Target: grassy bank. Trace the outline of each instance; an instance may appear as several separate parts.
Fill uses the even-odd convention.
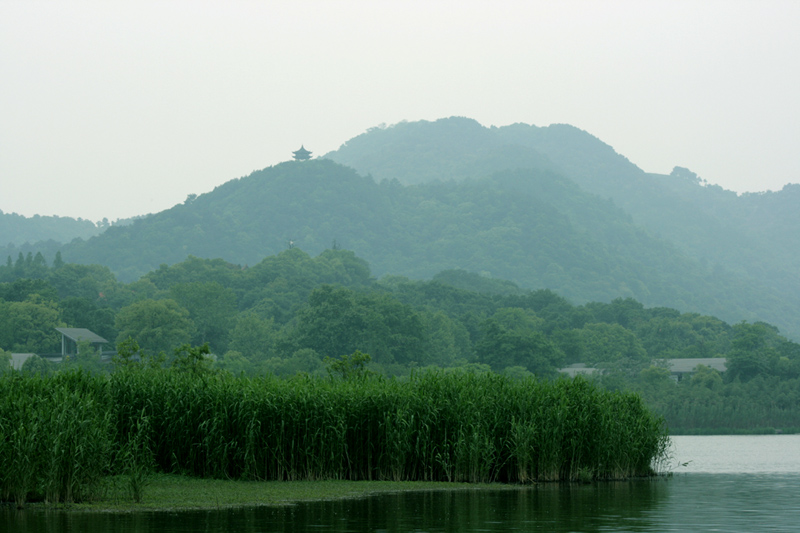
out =
[[[665,456],[668,438],[662,419],[653,415],[635,394],[608,392],[582,379],[553,381],[513,380],[496,374],[424,373],[403,381],[363,375],[347,379],[297,378],[283,381],[273,377],[238,378],[225,374],[159,369],[132,364],[107,377],[71,371],[47,377],[13,375],[0,377],[0,499],[22,503],[31,499],[56,503],[87,501],[106,489],[103,482],[110,474],[125,480],[126,489],[135,501],[151,496],[145,482],[151,471],[199,478],[253,481],[402,481],[486,483],[629,478],[653,474],[652,464]]]
[[[123,512],[144,511],[174,511],[196,509],[219,509],[237,507],[250,507],[274,505],[288,505],[302,502],[365,497],[378,494],[412,491],[449,490],[471,490],[489,488],[496,490],[515,489],[515,485],[404,481],[352,481],[340,480],[308,481],[256,481],[201,479],[169,474],[158,474],[150,478],[140,503],[136,503],[132,500],[125,477],[109,477],[104,480],[102,489],[93,500],[67,506],[70,510]]]

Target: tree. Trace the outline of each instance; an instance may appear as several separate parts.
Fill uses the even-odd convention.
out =
[[[500,322],[505,318],[502,312],[497,319],[493,317],[485,321],[482,328],[483,336],[475,347],[479,362],[490,365],[493,370],[498,372],[508,367],[523,367],[533,373],[541,376],[554,374],[556,370],[564,362],[564,355],[543,333],[524,327],[508,327]],[[518,313],[510,313],[518,318]]]
[[[19,302],[5,302],[0,299],[0,347],[17,352],[42,353],[53,353],[59,350],[60,338],[55,329],[64,325],[59,318],[59,312],[55,303],[43,299],[37,295],[31,295],[27,300]]]
[[[465,361],[472,356],[472,348],[467,330],[462,323],[449,318],[442,310],[425,312],[422,318],[423,322],[426,326],[427,349],[430,351],[428,359],[434,364],[445,367],[455,365],[460,360]]]
[[[153,354],[170,349],[188,342],[191,338],[194,326],[189,318],[189,312],[172,299],[157,300],[147,299],[132,304],[121,309],[117,315],[115,325],[118,331],[117,342],[122,342],[130,337],[137,341],[141,349]]]
[[[193,346],[189,343],[185,343],[173,350],[174,356],[172,367],[181,372],[185,372],[194,376],[202,376],[213,372],[213,362],[210,356],[210,349],[208,344],[206,343],[201,346]]]
[[[59,249],[56,254],[52,267],[54,270],[58,269],[64,266],[64,262],[62,258],[61,252]]]
[[[723,379],[718,371],[704,365],[698,365],[695,372],[691,377],[690,382],[692,386],[703,387],[713,390],[719,390],[723,384]]]
[[[315,264],[319,265],[319,269],[326,282],[331,283],[336,283],[348,286],[368,286],[372,280],[369,265],[364,259],[358,257],[352,251],[333,248],[322,252],[317,258],[313,260]]]
[[[193,338],[193,342],[203,344],[207,343],[219,353],[226,349],[230,330],[236,313],[236,297],[232,290],[224,287],[216,281],[204,282],[181,283],[173,286],[170,291],[171,295],[181,306],[187,310],[196,328]]]
[[[61,301],[60,304],[62,321],[69,327],[80,328],[86,328],[107,339],[112,340],[116,338],[116,332],[114,328],[115,316],[115,312],[111,309],[107,307],[98,307],[93,300],[85,298],[70,297]]]
[[[644,363],[647,359],[647,353],[634,333],[618,324],[596,323],[586,325],[580,330],[584,351],[584,363]]]
[[[264,373],[271,373],[278,376],[289,377],[301,373],[312,375],[323,375],[323,360],[314,350],[307,348],[303,348],[294,352],[290,357],[286,358],[273,357],[263,362],[260,366],[260,371]]]
[[[4,374],[11,371],[12,369],[11,357],[11,353],[4,350],[0,348],[0,375]]]
[[[84,298],[95,301],[100,297],[100,293],[117,283],[114,275],[108,267],[97,265],[85,265],[69,263],[57,269],[52,270],[48,279],[57,290],[61,298],[74,297]]]
[[[54,364],[42,358],[37,355],[33,355],[26,360],[23,364],[21,370],[22,374],[39,375],[47,375],[51,374],[55,371]]]
[[[781,341],[777,329],[763,322],[748,324],[743,322],[733,326],[734,334],[731,349],[727,357],[726,379],[730,381],[737,379],[747,381],[759,375],[765,375],[770,373],[776,368],[779,358],[777,348]]]
[[[337,377],[346,380],[364,380],[371,374],[366,367],[371,360],[370,355],[356,350],[353,354],[347,355],[343,355],[339,358],[326,357],[324,361],[331,378]]]
[[[217,361],[217,366],[223,370],[231,373],[236,376],[243,374],[250,374],[254,372],[254,367],[250,360],[238,351],[227,351],[224,356]]]
[[[48,269],[46,261],[43,256],[41,252],[37,252],[32,261],[29,271],[27,272],[27,276],[31,278],[40,279],[46,277],[48,273]]]
[[[278,332],[273,320],[260,317],[257,313],[250,311],[239,314],[232,332],[230,346],[231,350],[241,354],[249,360],[255,363],[262,361],[274,355]]]
[[[58,301],[58,294],[54,287],[47,281],[40,279],[21,278],[11,283],[0,284],[0,299],[19,302],[25,301],[30,299],[36,295],[47,301]]]
[[[310,348],[323,356],[336,357],[352,352],[363,346],[366,327],[366,320],[357,303],[353,292],[346,289],[326,285],[316,289],[310,294],[308,302],[309,306],[298,314],[298,324],[296,330],[297,341],[300,346]]]
[[[294,334],[298,347],[310,348],[323,356],[336,357],[359,350],[368,351],[378,364],[403,364],[416,363],[427,364],[430,356],[425,331],[425,325],[419,313],[387,294],[376,293],[362,294],[342,288],[325,285],[312,291],[309,297],[309,306],[298,314],[296,330]]]
[[[600,322],[612,324],[617,324],[625,328],[633,328],[644,319],[644,305],[632,298],[617,298],[608,304],[593,302],[585,306],[594,312],[595,322]]]

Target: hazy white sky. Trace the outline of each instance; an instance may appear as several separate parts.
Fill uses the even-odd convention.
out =
[[[162,210],[232,179],[288,159],[301,144],[320,156],[375,125],[459,115],[473,118],[485,125],[569,123],[594,134],[646,171],[667,173],[676,165],[688,167],[708,181],[736,191],[776,190],[800,180],[800,7],[799,1],[494,1],[224,1],[69,1],[1,0],[0,5],[0,207],[4,212],[113,219]]]

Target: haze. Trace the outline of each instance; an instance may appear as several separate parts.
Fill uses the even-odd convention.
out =
[[[600,138],[647,172],[669,173],[674,165],[688,167],[709,182],[740,192],[774,190],[800,180],[800,31],[800,2],[768,2],[434,2],[29,2],[0,3],[0,208],[5,212],[113,219],[160,211],[224,182],[287,159],[301,144],[320,156],[375,125],[456,115],[471,117],[485,125],[570,123]]]

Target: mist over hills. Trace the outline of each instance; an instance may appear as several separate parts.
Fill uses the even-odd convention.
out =
[[[572,180],[584,190],[612,200],[632,216],[635,223],[666,239],[713,268],[729,270],[782,290],[790,287],[794,294],[800,294],[798,271],[800,264],[800,185],[792,184],[777,192],[737,194],[709,184],[687,169],[677,167],[669,176],[646,173],[593,135],[568,125],[534,126],[524,124],[487,128],[470,119],[454,117],[431,122],[401,123],[388,128],[373,128],[325,156],[378,179],[396,179],[403,183],[418,183],[433,180],[461,179],[513,168],[549,168]]]
[[[106,227],[102,225],[97,225],[92,221],[79,218],[75,219],[68,217],[34,215],[33,217],[27,217],[14,213],[5,213],[0,209],[0,246],[18,246],[51,240],[61,243],[68,242],[75,238],[87,239],[102,232]]]
[[[75,239],[85,240],[100,234],[110,227],[130,224],[134,220],[141,217],[135,217],[124,219],[118,219],[112,222],[105,219],[96,223],[86,219],[69,217],[36,215],[28,217],[14,213],[5,213],[0,209],[0,252],[13,259],[18,257],[20,253],[24,255],[40,253],[52,258],[64,243],[68,243]]]
[[[370,263],[373,274],[429,278],[446,269],[462,269],[489,277],[509,280],[526,289],[550,288],[576,303],[632,297],[649,306],[665,306],[717,316],[729,322],[763,320],[778,326],[784,334],[800,338],[800,285],[798,275],[799,185],[775,193],[740,195],[706,184],[687,169],[678,168],[669,176],[647,174],[592,135],[565,124],[539,128],[522,124],[487,129],[471,119],[453,118],[430,122],[403,123],[387,128],[374,128],[321,159],[283,163],[228,182],[209,192],[127,226],[113,226],[98,236],[65,244],[61,249],[65,261],[108,265],[122,281],[132,281],[160,265],[181,262],[189,255],[224,259],[245,267],[292,246],[314,255],[334,246],[349,249]]]
[[[633,222],[653,235],[668,241],[694,259],[713,276],[733,276],[755,286],[770,288],[769,292],[780,300],[797,300],[800,296],[800,184],[788,184],[780,191],[738,195],[707,182],[688,169],[676,167],[670,175],[649,174],[640,169],[609,146],[588,133],[568,125],[535,126],[523,124],[487,128],[470,119],[455,117],[431,122],[401,123],[388,128],[373,128],[325,156],[378,179],[396,179],[402,183],[417,183],[435,179],[460,179],[513,168],[548,168],[577,183],[583,190],[611,200],[631,216]],[[796,331],[796,319],[791,319],[788,327]]]

